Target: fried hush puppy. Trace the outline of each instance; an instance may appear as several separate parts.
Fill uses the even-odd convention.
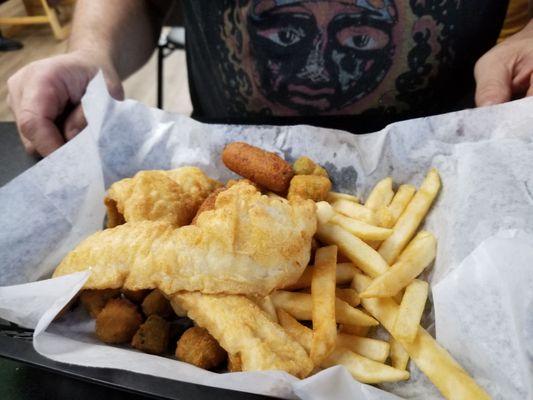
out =
[[[219,194],[227,189],[227,187],[219,187],[209,194],[208,196],[203,202],[200,206],[197,212],[192,221],[192,224],[195,224],[197,219],[202,212],[212,210],[215,208],[216,199]]]
[[[185,331],[178,342],[175,355],[178,360],[192,364],[200,368],[207,369],[212,369],[216,367],[226,360],[227,353],[209,333],[206,329],[198,327],[193,327]]]
[[[229,169],[243,177],[249,179],[253,182],[265,188],[277,193],[285,193],[289,187],[290,181],[294,174],[291,165],[276,154],[242,142],[234,142],[227,145],[222,153],[222,159],[224,163]]]
[[[158,355],[164,353],[167,348],[169,339],[169,323],[161,317],[157,315],[151,315],[140,327],[134,336],[131,343],[132,347],[144,352]]]
[[[297,198],[304,199],[310,199],[316,202],[325,200],[332,186],[331,182],[328,177],[313,175],[296,175],[291,180],[287,198],[291,201]]]
[[[174,312],[167,298],[163,294],[162,292],[156,289],[146,296],[142,303],[142,309],[145,316],[148,317],[152,315],[158,315],[164,318],[168,318],[173,316]]]
[[[100,290],[96,289],[89,289],[83,290],[80,294],[80,301],[92,318],[97,318],[99,314],[103,309],[106,305],[109,300],[120,296],[120,289],[104,289]]]
[[[225,186],[217,188],[212,192],[210,194],[204,201],[200,206],[194,218],[193,219],[191,224],[195,224],[199,216],[202,212],[211,210],[215,209],[216,201],[218,195],[228,189],[237,184],[241,182],[245,182],[256,187],[259,191],[261,188],[256,184],[247,179],[242,179],[234,180],[232,179],[227,182]]]
[[[102,341],[109,344],[117,344],[130,342],[132,338],[143,322],[141,314],[137,311],[137,307],[128,300],[119,298],[114,299],[110,299],[105,306],[96,319],[96,336]]]

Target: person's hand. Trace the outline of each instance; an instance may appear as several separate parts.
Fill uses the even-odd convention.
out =
[[[74,52],[34,62],[24,67],[14,74],[7,82],[8,90],[8,103],[14,114],[20,137],[27,152],[46,156],[77,135],[86,125],[80,101],[90,80],[95,76],[99,69],[103,69],[108,88],[112,96],[118,99],[122,99],[124,95],[122,85],[117,73],[109,63],[98,61],[97,57],[87,53]]]
[[[476,82],[476,106],[484,106],[497,104],[509,101],[514,98],[518,98],[526,96],[533,96],[533,21],[531,21],[523,30],[498,44],[478,60],[474,70]]]

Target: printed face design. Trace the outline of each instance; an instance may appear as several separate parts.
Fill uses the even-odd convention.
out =
[[[302,1],[288,0],[254,0],[248,10],[247,25],[250,42],[250,51],[255,64],[254,80],[264,96],[271,102],[302,113],[322,113],[343,108],[356,102],[374,90],[383,79],[392,64],[395,48],[392,37],[392,30],[396,20],[396,10],[393,0],[362,0],[340,1],[306,0]]]

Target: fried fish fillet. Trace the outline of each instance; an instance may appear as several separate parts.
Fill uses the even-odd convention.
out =
[[[125,222],[133,222],[146,220],[166,222],[177,227],[189,224],[204,200],[215,188],[219,187],[220,183],[207,177],[198,167],[183,167],[167,171],[157,170],[141,171],[132,178],[127,178],[114,183],[109,189],[104,202],[108,210],[108,227],[112,228]]]
[[[130,290],[158,288],[168,295],[181,291],[199,291],[206,293],[252,294],[263,297],[276,288],[295,282],[302,273],[310,258],[311,241],[316,229],[315,203],[310,200],[285,202],[262,195],[254,186],[242,181],[217,196],[214,209],[201,213],[195,224],[178,228],[162,222],[146,221],[125,224],[93,234],[69,253],[55,271],[54,277],[89,269],[92,273],[84,288],[98,289],[123,287]]]
[[[313,363],[302,346],[290,337],[280,325],[273,322],[264,311],[252,301],[244,296],[234,295],[209,295],[197,293],[181,293],[171,296],[171,305],[184,308],[188,312],[188,316],[200,326],[208,330],[209,332],[231,356],[240,355],[243,371],[282,370],[301,378],[308,376],[313,368]]]

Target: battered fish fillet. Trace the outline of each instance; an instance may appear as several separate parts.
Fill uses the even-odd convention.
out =
[[[165,222],[177,227],[189,224],[195,215],[197,210],[205,199],[213,190],[222,184],[207,177],[201,170],[195,167],[183,167],[169,171],[155,170],[138,172],[133,178],[124,179],[114,183],[109,189],[104,202],[108,210],[108,227],[111,228],[124,223],[146,220]]]
[[[313,363],[302,346],[291,338],[280,325],[273,322],[254,302],[243,296],[235,295],[209,295],[198,293],[182,293],[171,296],[171,304],[186,309],[189,317],[211,334],[230,355],[240,354],[243,371],[282,370],[300,378],[304,378],[310,374],[313,368]]]
[[[130,290],[158,288],[168,295],[181,291],[199,291],[207,293],[251,294],[263,297],[273,290],[292,283],[298,279],[309,261],[312,238],[316,230],[315,203],[310,200],[287,202],[261,195],[255,187],[243,181],[217,195],[215,209],[201,213],[195,224],[178,228],[162,222],[145,221],[126,224],[94,234],[84,241],[64,259],[53,275],[60,276],[91,268],[92,273],[84,288],[98,289],[123,287]]]

